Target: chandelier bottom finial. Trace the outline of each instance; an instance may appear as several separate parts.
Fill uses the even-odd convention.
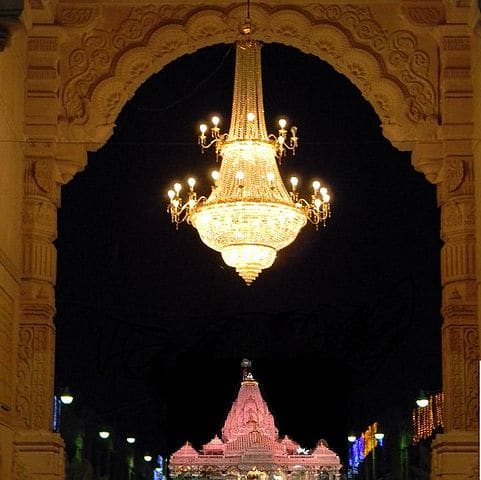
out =
[[[261,245],[233,245],[227,247],[222,250],[221,254],[224,261],[228,266],[234,267],[239,275],[243,278],[247,285],[250,285],[257,277],[262,270],[271,267],[276,257],[276,250],[270,247]]]

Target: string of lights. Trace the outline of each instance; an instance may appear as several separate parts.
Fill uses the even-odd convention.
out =
[[[443,409],[444,403],[444,398],[443,393],[437,393],[428,397],[428,405],[424,407],[416,407],[412,412],[413,437],[412,441],[415,444],[431,436],[436,429],[444,427]]]

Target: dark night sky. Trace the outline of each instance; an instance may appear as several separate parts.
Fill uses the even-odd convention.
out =
[[[59,218],[57,302],[57,386],[68,384],[77,396],[76,404],[89,406],[106,422],[136,433],[141,446],[169,454],[188,439],[198,446],[218,434],[239,386],[241,358],[250,358],[262,391],[276,419],[279,430],[310,448],[322,437],[343,455],[347,431],[381,418],[386,425],[395,410],[408,416],[418,389],[440,389],[439,224],[434,187],[410,166],[409,153],[396,151],[381,134],[378,117],[353,84],[319,59],[276,44],[263,47],[263,70],[266,117],[270,132],[276,130],[275,119],[284,113],[299,129],[300,147],[296,156],[288,158],[280,167],[285,179],[296,173],[306,187],[318,176],[331,188],[333,217],[326,228],[305,227],[294,244],[281,251],[274,265],[247,288],[233,270],[223,264],[219,254],[204,246],[193,228],[184,224],[176,231],[166,213],[166,191],[174,181],[196,176],[199,191],[209,192],[208,173],[216,166],[212,151],[201,156],[195,138],[199,122],[219,112],[227,129],[231,106],[234,52],[231,46],[221,44],[178,59],[142,85],[120,114],[114,134],[103,148],[89,156],[89,167],[64,188]]]

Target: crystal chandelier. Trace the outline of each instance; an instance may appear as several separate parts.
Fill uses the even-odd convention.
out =
[[[185,221],[197,229],[201,239],[208,247],[220,252],[225,263],[235,269],[249,286],[263,270],[269,268],[274,262],[277,252],[293,242],[304,225],[309,221],[315,225],[324,224],[330,215],[330,197],[326,188],[317,181],[313,182],[313,192],[309,201],[300,197],[297,189],[298,180],[295,176],[290,179],[291,189],[287,191],[277,165],[289,150],[294,154],[298,144],[297,129],[293,126],[288,133],[286,119],[279,120],[279,129],[277,135],[267,133],[264,115],[261,69],[260,44],[252,38],[249,17],[242,29],[242,38],[236,42],[236,60],[231,122],[229,133],[221,133],[217,116],[212,117],[212,126],[208,132],[208,126],[202,123],[198,141],[202,151],[214,146],[217,160],[221,161],[220,169],[212,173],[213,186],[209,197],[197,196],[194,179],[189,177],[187,197],[184,201],[181,195],[182,185],[176,182],[168,194],[169,199],[168,212],[176,226]]]

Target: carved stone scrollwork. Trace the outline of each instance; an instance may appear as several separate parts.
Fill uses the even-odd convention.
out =
[[[419,26],[433,26],[441,24],[444,20],[444,10],[443,5],[433,3],[423,4],[412,2],[402,6],[402,11],[410,23]]]
[[[387,31],[367,6],[308,4],[303,10],[284,7],[270,7],[258,4],[252,7],[252,16],[257,38],[266,41],[275,41],[294,46],[307,53],[312,53],[328,61],[338,70],[350,78],[372,104],[381,118],[384,132],[394,142],[400,144],[408,138],[433,138],[437,127],[437,100],[431,78],[435,78],[428,54],[418,46],[418,40],[413,33],[405,30]],[[238,26],[246,12],[238,7],[232,9],[212,8],[200,10],[188,5],[149,7],[131,8],[116,28],[108,31],[95,27],[82,36],[81,42],[70,46],[67,61],[61,64],[63,114],[61,118],[63,137],[81,140],[94,137],[96,142],[103,143],[112,132],[114,121],[121,108],[143,81],[166,64],[181,55],[212,44],[234,40],[238,34]]]
[[[20,425],[27,428],[31,426],[31,393],[30,389],[33,364],[33,332],[31,328],[21,328],[19,332],[19,339],[17,363],[17,400],[16,407],[17,417]]]
[[[51,191],[53,179],[52,174],[51,162],[45,159],[39,159],[34,162],[33,167],[33,177],[37,185],[43,192],[48,193]]]
[[[87,26],[93,22],[97,17],[100,11],[96,8],[90,8],[86,7],[76,8],[72,6],[62,6],[57,10],[56,19],[57,23],[64,26],[69,27],[83,28]]]
[[[464,178],[464,163],[461,159],[457,158],[450,157],[445,160],[444,169],[444,181],[446,188],[448,192],[452,192],[456,190],[461,184]]]

